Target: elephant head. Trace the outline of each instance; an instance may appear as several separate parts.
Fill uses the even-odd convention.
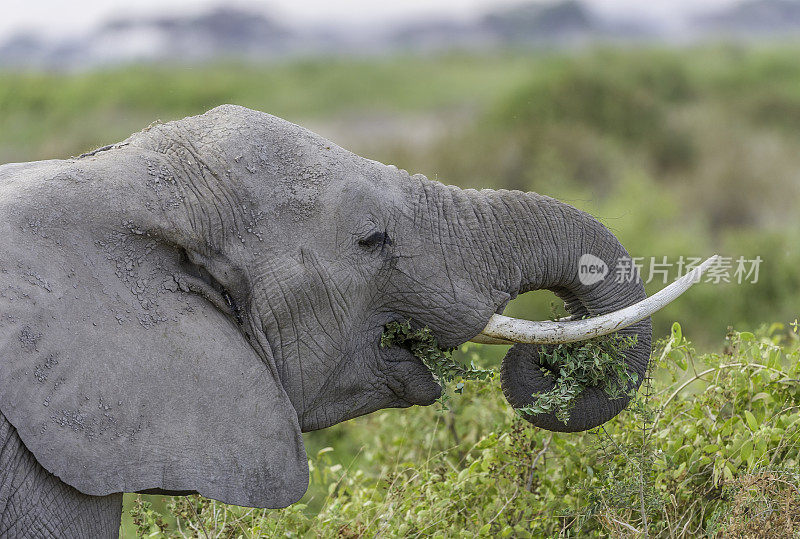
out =
[[[547,386],[537,362],[537,342],[554,342],[525,329],[505,328],[498,315],[515,295],[540,288],[555,291],[575,319],[599,316],[607,328],[637,335],[636,345],[625,353],[628,366],[642,380],[650,351],[651,329],[642,281],[606,279],[583,285],[578,273],[580,256],[589,253],[610,267],[628,254],[611,232],[586,213],[542,195],[514,191],[464,190],[359,157],[304,129],[270,115],[234,106],[221,106],[203,115],[148,128],[123,142],[71,159],[0,167],[0,315],[0,409],[44,468],[84,493],[98,495],[124,491],[194,492],[239,505],[282,507],[300,499],[308,484],[307,463],[300,434],[383,408],[431,404],[442,391],[426,367],[407,350],[379,346],[386,323],[408,319],[430,328],[442,346],[454,346],[474,338],[492,342],[518,341],[503,362],[503,389],[512,406],[523,406]],[[566,425],[549,415],[529,417],[536,424],[552,430],[585,430],[607,421],[624,407],[627,399],[609,400],[599,387],[585,391]],[[560,334],[588,321],[560,322],[545,330]],[[616,312],[630,306],[637,314],[621,323]],[[601,333],[595,326],[578,330],[578,338]]]

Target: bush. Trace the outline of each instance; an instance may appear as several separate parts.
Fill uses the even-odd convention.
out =
[[[495,380],[467,383],[463,397],[451,399],[449,412],[427,408],[382,412],[332,428],[359,446],[357,459],[329,447],[313,450],[318,436],[307,437],[312,475],[312,490],[301,503],[283,510],[245,510],[198,497],[166,499],[166,519],[146,504],[159,497],[129,497],[140,533],[175,536],[284,536],[355,537],[368,536],[499,537],[590,536],[638,537],[644,534],[675,537],[766,536],[783,537],[800,531],[797,509],[800,505],[800,382],[800,338],[777,323],[755,333],[730,331],[720,352],[698,354],[676,323],[669,338],[658,343],[650,376],[634,405],[603,427],[583,434],[550,433],[530,426],[505,406]],[[483,348],[475,344],[461,351],[473,362]]]

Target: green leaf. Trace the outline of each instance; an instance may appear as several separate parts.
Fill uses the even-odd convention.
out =
[[[679,323],[677,321],[673,323],[671,330],[671,338],[673,342],[678,343],[682,342],[682,329]]]
[[[671,350],[668,355],[668,356],[680,369],[685,371],[688,367],[685,355],[682,351],[678,350]]]
[[[730,467],[730,463],[726,462],[724,467],[723,468],[723,477],[726,482],[729,482],[733,480],[733,473]]]
[[[747,461],[749,460],[753,450],[753,441],[748,439],[742,446],[740,454],[742,461]]]
[[[560,344],[550,348],[541,347],[539,353],[539,362],[546,374],[557,368],[558,372],[553,389],[532,395],[534,399],[530,405],[515,410],[520,414],[537,415],[553,413],[559,421],[566,424],[578,398],[582,395],[585,388],[601,386],[609,399],[616,399],[625,395],[629,387],[634,386],[638,378],[636,374],[628,371],[623,351],[635,345],[636,337],[623,337],[616,335],[611,335],[576,343]]]
[[[745,410],[744,413],[745,419],[749,428],[753,431],[758,430],[758,424],[755,417],[749,410]]]
[[[760,400],[763,400],[765,404],[769,404],[773,402],[774,402],[774,398],[769,394],[765,392],[762,392],[757,394],[750,399],[753,402]]]

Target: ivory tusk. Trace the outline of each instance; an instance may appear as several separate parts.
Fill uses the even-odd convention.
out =
[[[470,341],[485,344],[511,344],[518,343],[541,344],[557,344],[585,340],[609,334],[631,325],[646,318],[673,301],[700,279],[704,272],[718,261],[718,255],[714,255],[685,275],[652,296],[618,311],[587,319],[562,321],[531,321],[494,314],[481,333]]]

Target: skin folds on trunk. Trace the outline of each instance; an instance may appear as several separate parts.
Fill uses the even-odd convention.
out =
[[[618,263],[630,263],[630,256],[612,233],[594,218],[574,207],[538,194],[503,191],[484,191],[476,195],[484,200],[476,201],[493,215],[493,232],[498,235],[492,254],[500,267],[514,268],[513,272],[504,271],[507,281],[501,285],[511,296],[533,290],[548,289],[564,300],[566,309],[573,317],[596,316],[619,310],[646,298],[644,287],[638,275],[614,273]],[[537,395],[551,390],[555,386],[554,376],[544,376],[540,366],[541,345],[517,344],[511,348],[503,361],[501,372],[502,388],[509,403],[516,408],[532,404]],[[585,389],[578,399],[566,425],[556,418],[554,413],[525,416],[528,421],[547,430],[570,432],[587,430],[600,425],[617,415],[628,404],[629,396],[610,400],[600,386]],[[644,378],[651,349],[651,322],[648,318],[615,333],[620,336],[636,335],[635,344],[623,352],[628,371],[636,374],[637,387]],[[603,278],[596,279],[588,274],[580,275],[581,256],[585,265],[587,258],[606,272]]]

